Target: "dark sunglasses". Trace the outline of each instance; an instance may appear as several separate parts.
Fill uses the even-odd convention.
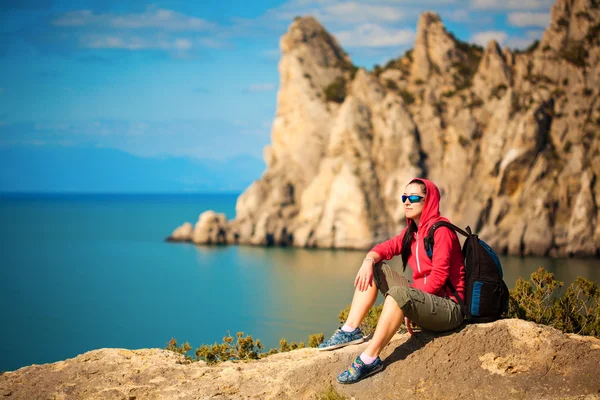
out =
[[[408,199],[410,203],[417,203],[421,201],[424,197],[424,196],[415,195],[411,195],[407,196],[405,195],[401,195],[402,203],[405,203],[407,199]]]

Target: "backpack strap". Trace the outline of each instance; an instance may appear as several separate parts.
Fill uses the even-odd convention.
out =
[[[430,229],[427,236],[424,239],[424,243],[426,252],[429,258],[432,259],[433,255],[434,240],[434,236],[435,230],[439,227],[443,226],[448,228],[463,235],[463,236],[468,237],[472,235],[471,229],[467,225],[466,232],[457,226],[448,222],[444,221],[439,221],[434,223]]]
[[[467,238],[473,235],[471,230],[469,226],[466,227],[466,232],[460,228],[455,225],[445,221],[439,221],[434,223],[430,229],[428,235],[424,239],[424,243],[426,252],[431,261],[433,256],[434,238],[434,233],[437,228],[443,226],[448,228],[454,231],[459,233]],[[454,286],[448,278],[444,284],[448,286],[455,297],[457,302],[461,308],[463,315],[466,319],[467,313],[466,306],[462,299],[459,295]]]

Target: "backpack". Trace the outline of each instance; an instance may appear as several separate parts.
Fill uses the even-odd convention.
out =
[[[491,247],[472,233],[470,227],[466,227],[466,232],[454,225],[444,221],[438,221],[433,225],[424,241],[426,252],[431,260],[433,256],[434,234],[436,229],[443,226],[463,235],[467,238],[462,249],[466,273],[465,280],[465,301],[463,302],[449,279],[446,283],[458,301],[468,322],[491,322],[500,318],[502,314],[508,311],[509,292],[507,286],[503,280],[503,273],[500,260]]]

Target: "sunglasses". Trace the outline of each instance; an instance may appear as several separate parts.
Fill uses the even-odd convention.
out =
[[[417,203],[421,201],[424,197],[424,196],[415,195],[411,195],[407,196],[405,195],[401,195],[402,203],[405,203],[407,199],[408,199],[410,203]]]

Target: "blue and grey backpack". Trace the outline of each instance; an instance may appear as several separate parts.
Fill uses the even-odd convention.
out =
[[[500,318],[508,309],[509,292],[507,286],[503,280],[503,273],[500,260],[491,247],[472,233],[469,226],[465,231],[452,224],[444,221],[440,221],[433,224],[424,242],[425,248],[430,259],[433,257],[434,233],[436,229],[443,226],[463,235],[467,238],[462,249],[466,273],[465,282],[465,300],[464,304],[449,279],[446,283],[458,301],[468,322],[491,322]]]

